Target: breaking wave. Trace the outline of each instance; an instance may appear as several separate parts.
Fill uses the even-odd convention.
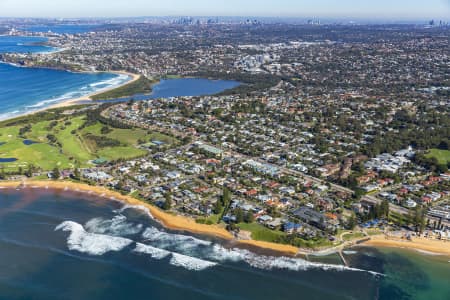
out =
[[[142,224],[134,224],[127,222],[127,218],[121,215],[119,215],[110,220],[100,218],[96,218],[89,221],[85,224],[85,227],[88,232],[94,233],[111,235],[116,236],[124,236],[133,235],[137,234],[141,232],[143,228]]]
[[[129,204],[125,205],[121,208],[112,212],[120,214],[122,213],[129,209],[139,210],[145,213],[150,219],[154,219],[154,218],[150,211],[147,207],[140,205],[127,205]]]
[[[310,262],[299,258],[281,257],[258,255],[248,250],[235,248],[228,249],[218,244],[185,235],[177,234],[172,234],[158,229],[154,227],[150,227],[145,230],[142,235],[146,242],[150,242],[153,247],[187,255],[193,255],[216,263],[239,262],[244,262],[255,268],[267,270],[280,269],[284,269],[294,271],[305,271],[311,269],[316,269],[342,271],[366,271],[339,265],[335,265]]]
[[[137,244],[131,252],[147,255],[151,258],[157,260],[168,258],[171,265],[195,271],[199,271],[219,265],[223,265],[231,263],[244,263],[254,268],[266,270],[278,270],[302,271],[313,269],[340,271],[352,271],[367,272],[377,276],[382,274],[344,266],[311,262],[300,258],[259,255],[245,249],[227,248],[219,244],[187,235],[171,233],[155,227],[148,227],[143,231],[143,225],[128,222],[126,216],[118,215],[110,219],[96,218],[87,222],[85,227],[75,222],[67,221],[57,226],[55,230],[71,231],[67,241],[69,249],[93,255],[102,255],[111,251],[120,251],[133,243]],[[131,208],[141,210],[141,206],[126,206],[115,212],[119,213]],[[137,240],[128,239],[123,236],[140,234]]]
[[[136,247],[133,251],[137,253],[148,254],[152,259],[160,260],[165,258],[171,256],[169,263],[174,266],[181,267],[189,270],[200,271],[217,265],[217,263],[182,254],[172,252],[162,249],[153,247],[145,244],[137,243]]]
[[[71,221],[67,221],[62,223],[55,228],[55,231],[60,231],[70,232],[67,242],[68,247],[70,250],[74,250],[92,255],[102,255],[108,252],[115,251],[115,252],[120,251],[132,243],[133,241],[125,238],[86,232],[82,225]]]
[[[153,259],[157,259],[158,260],[162,259],[170,255],[171,253],[172,252],[168,251],[150,246],[145,244],[138,243],[137,242],[136,247],[133,251],[137,253],[142,253],[150,255]]]
[[[172,253],[172,257],[170,261],[170,264],[175,266],[182,267],[189,270],[200,271],[217,265],[217,263],[208,261],[201,259],[189,256],[176,253]]]

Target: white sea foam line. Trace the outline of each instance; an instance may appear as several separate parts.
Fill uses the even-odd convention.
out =
[[[102,234],[107,234],[115,236],[121,236],[139,234],[137,233],[141,232],[143,227],[142,224],[134,224],[127,222],[127,217],[119,215],[111,219],[97,218],[92,219],[86,223],[84,227],[87,231],[91,233]]]
[[[100,234],[90,233],[86,232],[81,224],[71,221],[67,221],[62,223],[55,228],[55,231],[62,230],[62,231],[71,232],[67,240],[68,249],[92,255],[102,255],[108,252],[115,251],[120,251],[132,243],[132,240],[121,237],[117,237]]]
[[[136,247],[133,251],[133,252],[140,253],[148,254],[149,255],[154,259],[160,260],[170,255],[172,253],[171,252],[166,250],[153,247],[152,246],[140,243],[136,243]]]
[[[222,263],[227,262],[238,262],[242,261],[247,263],[251,266],[256,268],[268,270],[277,269],[285,269],[295,271],[299,271],[311,269],[333,270],[340,271],[354,271],[367,272],[376,275],[382,275],[374,272],[338,265],[325,264],[312,262],[297,258],[281,257],[277,257],[258,255],[244,249],[227,249],[217,244],[188,236],[177,234],[172,234],[158,230],[157,228],[152,227],[146,229],[142,235],[144,239],[150,242],[155,247],[164,249],[169,248],[175,252],[192,255],[201,255],[202,258],[213,261]]]
[[[159,230],[155,227],[151,227],[146,229],[142,235],[145,240],[155,243],[161,248],[169,248],[181,253],[188,254],[195,254],[202,250],[206,247],[211,247],[213,242],[203,240],[190,236],[178,234],[172,234]]]
[[[120,214],[124,212],[125,210],[129,209],[133,209],[142,211],[148,215],[151,219],[155,219],[154,218],[149,209],[146,207],[142,205],[133,205],[125,204],[121,209],[113,211]]]
[[[135,248],[132,252],[147,254],[153,259],[160,260],[165,258],[171,256],[169,263],[174,266],[181,267],[186,269],[195,271],[199,271],[216,266],[219,263],[209,261],[194,257],[186,255],[165,250],[141,243],[137,243]]]
[[[170,264],[190,270],[200,271],[209,268],[213,267],[217,265],[217,263],[208,261],[185,255],[176,253],[172,253],[172,256],[170,260]]]
[[[120,86],[131,80],[131,76],[120,74],[113,78],[105,80],[92,84],[93,89],[89,89],[87,85],[77,90],[66,93],[58,97],[49,99],[43,100],[34,104],[25,106],[25,111],[31,110],[44,107],[50,105],[48,104],[63,102],[61,101],[87,96],[91,94],[99,92]],[[15,110],[17,111],[10,112],[0,115],[0,120],[7,119],[16,116],[24,111]],[[106,85],[99,89],[95,89],[95,87],[101,85]]]

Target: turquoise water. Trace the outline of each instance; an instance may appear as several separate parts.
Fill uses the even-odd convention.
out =
[[[0,63],[0,120],[5,119],[44,108],[69,99],[81,97],[103,89],[115,86],[120,85],[129,80],[129,76],[106,73],[75,73],[64,71],[40,68],[27,68],[15,66],[8,64]],[[37,45],[34,43],[41,43],[47,40],[40,38],[16,37],[0,36],[0,53],[11,52],[27,53],[28,52],[47,52],[55,49]]]
[[[448,300],[450,288],[446,282],[450,275],[448,262],[443,259],[396,251],[365,248],[347,256],[355,268],[346,268],[318,261],[314,263],[299,259],[276,257],[239,248],[223,241],[166,230],[144,210],[80,193],[32,189],[18,191],[14,189],[0,190],[0,299],[230,299],[401,299],[419,299]],[[375,275],[364,270],[385,272],[385,276]],[[331,256],[325,261],[335,261]]]
[[[40,68],[25,68],[8,64],[0,64],[0,120],[2,120],[44,108],[66,100],[82,97],[104,89],[120,85],[130,79],[127,75],[119,75],[107,73],[78,73]],[[181,96],[195,96],[215,94],[238,86],[239,82],[231,81],[187,78],[181,79],[163,80],[155,86],[151,96],[145,95],[138,95],[131,97],[135,99],[162,98]],[[11,52],[42,52],[55,50],[52,48],[35,45],[42,42],[46,39],[38,38],[10,37],[0,37],[0,53]]]

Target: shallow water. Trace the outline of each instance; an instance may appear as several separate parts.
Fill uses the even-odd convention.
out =
[[[435,299],[445,299],[450,289],[438,283],[433,283],[435,276],[446,278],[450,275],[447,263],[413,254],[382,252],[367,247],[348,257],[354,268],[331,265],[333,258],[325,257],[325,263],[316,258],[314,263],[300,259],[268,256],[241,249],[232,248],[224,241],[165,230],[144,210],[80,193],[56,192],[37,189],[22,190],[2,189],[0,193],[0,299],[67,299],[186,299],[417,299],[422,299],[426,295]],[[366,270],[388,273],[388,277],[376,275]]]
[[[32,189],[23,191],[0,190],[0,299],[25,299],[33,295],[35,299],[108,299],[141,298],[145,295],[149,299],[196,299],[298,299],[300,294],[305,299],[320,299],[331,296],[335,299],[346,299],[350,296],[360,299],[370,299],[380,279],[368,272],[319,263],[311,263],[301,259],[268,257],[241,249],[229,249],[218,240],[165,230],[143,210],[125,207],[120,203],[90,197],[85,194],[70,194]],[[355,283],[357,287],[350,289]]]
[[[0,120],[12,117],[47,107],[66,100],[81,97],[103,89],[120,85],[129,80],[129,76],[106,73],[76,73],[64,71],[40,68],[28,68],[16,66],[8,64],[0,63]],[[0,36],[0,53],[11,52],[21,53],[34,52],[44,52],[53,51],[54,48],[37,45],[35,44],[47,41],[45,38],[33,37]]]

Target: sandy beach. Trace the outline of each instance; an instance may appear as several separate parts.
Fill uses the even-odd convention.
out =
[[[358,245],[359,246],[387,247],[396,248],[400,248],[418,251],[422,253],[445,255],[450,256],[450,241],[444,241],[433,239],[422,238],[414,237],[410,240],[402,239],[394,237],[387,237],[384,235],[375,235],[377,236],[372,236],[370,240],[362,244]]]
[[[170,229],[184,231],[199,234],[209,235],[231,241],[232,240],[242,245],[246,245],[283,253],[290,255],[305,254],[312,254],[314,251],[307,252],[293,246],[253,240],[238,240],[222,226],[216,225],[208,225],[196,223],[194,219],[188,217],[171,214],[164,211],[152,205],[129,196],[101,187],[67,181],[46,181],[28,181],[24,182],[14,181],[4,181],[0,182],[0,188],[20,189],[27,188],[35,188],[52,189],[62,191],[70,191],[87,193],[98,196],[107,200],[113,200],[132,205],[138,205],[147,208],[154,218],[158,220],[166,227]],[[387,247],[401,248],[419,251],[425,253],[445,255],[450,256],[450,241],[442,241],[423,238],[413,238],[411,241],[393,237],[386,238],[385,235],[370,236],[370,240],[356,246]],[[316,252],[323,252],[323,250]]]
[[[221,226],[217,225],[208,225],[196,223],[194,219],[182,216],[175,215],[165,212],[154,206],[129,196],[126,196],[102,187],[66,181],[28,181],[24,182],[14,181],[8,182],[0,182],[0,188],[9,188],[13,189],[34,188],[52,189],[62,191],[68,190],[72,191],[89,193],[103,198],[106,200],[113,200],[120,201],[127,204],[143,206],[148,209],[154,218],[158,220],[166,227],[170,229],[185,231],[197,234],[209,235],[227,240],[235,240],[232,234],[231,234]],[[238,240],[237,244],[248,245],[291,255],[296,255],[298,252],[298,248],[292,246],[258,241],[248,240]]]
[[[72,106],[82,101],[92,101],[91,97],[116,89],[134,82],[138,80],[142,76],[140,75],[123,71],[111,71],[110,73],[130,76],[131,78],[130,80],[123,83],[122,85],[110,87],[110,88],[100,90],[96,92],[82,97],[71,99],[69,99],[51,106],[44,109],[42,110],[46,110],[56,108]]]
[[[96,95],[104,93],[121,87],[136,81],[142,76],[140,75],[131,73],[123,71],[111,71],[110,73],[130,76],[131,79],[118,86],[115,86],[97,91],[94,93],[77,98],[69,99],[60,102],[47,107],[42,108],[37,110],[35,110],[22,114],[10,118],[8,119],[13,119],[19,117],[21,117],[34,114],[52,109],[59,108],[68,107],[76,105],[80,102],[94,101],[90,98]],[[1,121],[9,120],[7,119],[2,119]]]

